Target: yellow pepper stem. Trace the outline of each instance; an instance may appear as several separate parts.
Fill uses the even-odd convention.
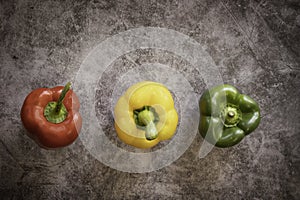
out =
[[[156,138],[157,138],[158,134],[154,121],[155,118],[153,113],[147,109],[144,110],[138,113],[138,119],[142,124],[146,126],[145,132],[145,136],[147,140],[152,140]]]

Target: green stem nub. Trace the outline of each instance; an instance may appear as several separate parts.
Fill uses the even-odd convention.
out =
[[[66,118],[68,114],[67,110],[62,102],[63,102],[64,99],[71,86],[71,84],[72,83],[68,82],[63,89],[59,98],[57,102],[49,102],[46,106],[44,110],[44,115],[48,122],[55,123],[55,124],[63,122]]]
[[[227,127],[233,127],[237,125],[241,119],[242,118],[242,114],[238,107],[234,106],[235,105],[227,104],[229,105],[225,106],[221,113],[221,117],[223,121],[224,126]]]
[[[137,125],[145,130],[145,136],[147,140],[153,140],[157,138],[158,134],[154,121],[155,121],[155,117],[154,113],[150,110],[149,106],[146,106],[142,109],[141,109],[134,111],[136,122]]]
[[[229,111],[228,114],[229,117],[231,118],[235,116],[235,112],[231,111]]]

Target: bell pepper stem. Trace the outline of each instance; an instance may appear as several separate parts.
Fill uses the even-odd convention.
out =
[[[56,111],[58,114],[62,108],[63,103],[62,103],[66,95],[66,94],[69,90],[71,86],[71,84],[72,83],[68,82],[63,89],[63,91],[61,93],[59,98],[57,102],[56,108],[55,112]]]
[[[221,116],[220,116],[223,121],[224,126],[227,127],[232,127],[236,126],[236,124],[240,121],[242,117],[242,113],[240,111],[236,106],[229,104],[225,106],[221,113]]]
[[[44,115],[47,120],[48,121],[52,123],[59,123],[63,122],[66,118],[68,114],[68,113],[65,107],[62,103],[68,91],[70,90],[71,84],[72,83],[68,82],[63,89],[57,102],[49,102],[46,106],[44,110]]]
[[[228,114],[228,116],[232,118],[233,116],[234,118],[235,114],[233,111],[229,111]]]
[[[158,134],[157,130],[153,121],[150,121],[146,127],[146,129],[145,136],[147,140],[152,140],[156,138],[157,138]]]
[[[142,124],[146,126],[145,132],[145,136],[147,140],[152,140],[158,137],[158,132],[155,125],[154,120],[155,117],[154,116],[152,112],[147,109],[144,110],[138,113],[138,119]]]

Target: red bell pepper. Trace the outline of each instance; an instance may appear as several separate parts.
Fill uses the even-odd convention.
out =
[[[21,110],[21,119],[24,126],[27,130],[27,135],[35,141],[40,146],[47,149],[57,148],[66,146],[72,143],[77,138],[82,126],[82,119],[79,110],[80,104],[77,96],[70,88],[71,84],[67,83],[65,87],[59,86],[52,88],[40,88],[33,91],[27,96]]]

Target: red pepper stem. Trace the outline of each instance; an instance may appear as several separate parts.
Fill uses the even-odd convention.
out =
[[[71,84],[72,83],[68,82],[63,89],[63,91],[62,91],[60,96],[57,102],[56,109],[55,108],[56,113],[59,113],[62,107],[63,103],[62,103],[64,99],[66,94],[69,90],[71,86]]]
[[[63,89],[57,102],[49,102],[44,109],[44,115],[48,122],[55,123],[55,124],[63,122],[66,118],[68,114],[68,112],[64,105],[62,103],[65,97],[71,86],[71,84],[72,83],[68,82]]]

